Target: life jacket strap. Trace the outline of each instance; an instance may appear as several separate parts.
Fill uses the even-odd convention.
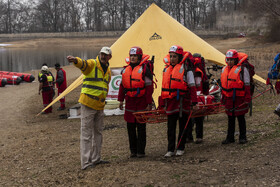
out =
[[[222,89],[223,90],[227,92],[230,92],[234,90],[234,89],[237,90],[241,90],[239,91],[245,90],[244,86],[243,88],[233,88],[227,89],[223,87],[221,87]]]
[[[176,91],[179,90],[181,92],[187,92],[187,90],[175,89],[172,89],[162,88],[162,91],[174,92],[178,92]]]

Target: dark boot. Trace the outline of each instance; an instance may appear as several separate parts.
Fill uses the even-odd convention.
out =
[[[280,118],[280,112],[276,110],[274,110],[274,114],[278,115]]]
[[[239,144],[246,144],[248,142],[247,139],[240,139],[239,142]]]
[[[222,141],[222,144],[230,144],[235,142],[235,140],[224,139],[226,140]]]

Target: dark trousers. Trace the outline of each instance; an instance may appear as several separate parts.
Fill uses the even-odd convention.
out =
[[[183,113],[182,117],[180,119],[179,114],[180,113],[175,113],[177,114],[168,115],[168,121],[167,125],[168,127],[167,131],[168,141],[168,151],[174,152],[175,150],[176,132],[177,121],[179,118],[179,126],[178,143],[179,143],[181,137],[188,119],[188,115]],[[186,137],[186,133],[184,133],[184,134],[179,145],[178,150],[184,150],[185,148]],[[187,127],[187,128],[191,127],[190,122]]]
[[[196,127],[195,130],[196,134],[196,138],[200,138],[203,139],[203,125],[204,117],[202,116],[203,117],[199,117],[193,118],[191,119],[191,123],[189,124],[188,125],[189,128],[187,128],[187,134],[186,139],[189,140],[193,140],[193,136],[192,133],[194,125],[195,123]]]
[[[129,140],[129,143],[131,154],[145,154],[146,140],[146,124],[134,123],[127,123],[127,128]]]
[[[197,117],[194,119],[196,126],[196,130],[195,128],[196,134],[196,138],[200,138],[203,139],[203,124],[204,118],[203,116],[201,117]]]
[[[239,140],[245,139],[244,140],[248,139],[246,137],[246,124],[245,115],[233,116],[229,116],[228,114],[228,126],[227,139],[231,141],[234,141],[235,127],[235,121],[236,117],[237,117],[239,125],[239,132],[240,130]]]

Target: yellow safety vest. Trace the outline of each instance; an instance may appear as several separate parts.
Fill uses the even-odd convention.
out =
[[[81,93],[85,94],[91,98],[102,102],[105,102],[105,99],[108,93],[108,86],[110,79],[111,76],[110,73],[106,73],[104,76],[104,72],[100,70],[97,66],[98,61],[94,60],[95,64],[94,68],[92,70],[89,74],[85,75],[84,74],[83,84],[82,88]],[[110,71],[109,67],[107,71]]]
[[[48,73],[45,74],[42,74],[40,75],[39,73],[39,75],[42,77],[42,75],[44,75],[46,76],[47,80],[48,81],[43,83],[43,87],[53,87],[53,83],[54,79],[52,75]]]

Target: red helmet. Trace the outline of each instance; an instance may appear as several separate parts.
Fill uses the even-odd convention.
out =
[[[231,58],[238,58],[238,53],[235,49],[231,49],[227,51],[226,55],[226,59]]]
[[[169,53],[172,52],[176,53],[177,54],[183,55],[183,48],[182,47],[177,45],[175,45],[171,46],[171,48],[169,49]]]
[[[141,48],[136,46],[135,46],[131,48],[129,52],[129,55],[143,55],[143,52]]]

